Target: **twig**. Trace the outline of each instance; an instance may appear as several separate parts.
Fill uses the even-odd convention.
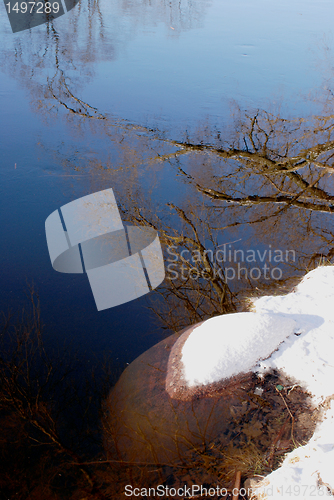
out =
[[[289,414],[291,418],[291,439],[295,447],[298,447],[298,445],[295,440],[293,435],[294,425],[294,417],[291,412],[283,396],[280,391],[276,388],[275,388],[278,393],[282,399],[286,408],[287,408]]]
[[[233,491],[233,495],[232,500],[238,500],[239,496],[240,487],[241,477],[241,472],[239,471],[237,471],[236,474],[234,486]]]

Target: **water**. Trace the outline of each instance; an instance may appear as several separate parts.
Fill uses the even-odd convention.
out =
[[[0,17],[1,43],[0,67],[1,225],[1,310],[16,309],[22,306],[27,283],[33,282],[39,294],[49,346],[68,341],[89,364],[106,354],[123,364],[129,362],[161,339],[165,331],[147,307],[152,306],[159,312],[167,300],[156,291],[135,301],[101,312],[96,310],[86,276],[56,273],[51,267],[45,239],[44,222],[49,214],[66,203],[92,192],[112,187],[120,205],[133,216],[137,207],[149,222],[157,223],[159,229],[182,231],[184,224],[170,203],[196,214],[197,221],[209,221],[210,228],[247,219],[247,213],[210,211],[210,219],[205,219],[209,204],[186,179],[179,167],[206,182],[221,160],[193,153],[161,162],[158,157],[177,151],[174,141],[198,142],[219,147],[225,141],[232,141],[240,129],[238,119],[259,109],[291,119],[326,113],[331,97],[333,37],[332,33],[333,3],[328,1],[267,2],[263,0],[230,2],[219,0],[124,2],[117,0],[91,2],[83,0],[71,12],[46,25],[15,34],[11,32],[4,8]],[[296,236],[311,244],[309,236],[302,229],[306,223],[289,216],[281,228],[243,225],[220,230],[216,244],[240,240],[238,248],[294,248],[299,256],[329,248],[331,239],[323,240],[323,233],[312,239],[312,252]],[[312,225],[332,230],[331,216],[320,214],[312,217]],[[209,247],[214,245],[203,228],[199,231]],[[286,277],[291,271],[291,262],[281,264]],[[301,273],[301,267],[296,264],[292,271]],[[237,290],[238,282],[230,285]]]

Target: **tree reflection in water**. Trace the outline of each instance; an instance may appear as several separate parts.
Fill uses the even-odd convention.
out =
[[[65,20],[72,29],[58,33],[54,22],[39,28],[42,37],[32,37],[23,49],[20,38],[13,39],[16,57],[14,61],[6,56],[14,49],[3,48],[1,64],[30,91],[32,108],[48,123],[58,119],[66,122],[75,141],[53,151],[55,163],[63,168],[49,173],[56,175],[85,176],[82,182],[89,193],[112,186],[117,194],[124,221],[130,224],[147,225],[158,230],[164,248],[167,274],[165,282],[158,290],[163,300],[152,294],[150,306],[156,314],[162,328],[178,332],[183,328],[213,316],[243,309],[245,296],[267,292],[276,293],[286,289],[294,279],[320,263],[329,263],[334,255],[332,214],[334,210],[333,170],[334,144],[333,138],[334,116],[328,112],[324,115],[290,119],[266,111],[244,112],[234,106],[229,120],[219,128],[209,123],[202,123],[174,138],[172,132],[129,122],[98,109],[80,97],[83,87],[93,78],[93,63],[116,58],[119,47],[131,37],[140,16],[145,16],[145,1],[136,4],[119,2],[116,9],[123,9],[131,14],[131,22],[126,32],[120,32],[115,20],[115,30],[105,29],[105,17],[98,1],[79,4]],[[111,483],[135,478],[144,485],[148,475],[165,479],[171,465],[150,470],[147,464],[130,464],[123,460],[112,468],[112,462],[102,455],[87,465],[85,456],[73,456],[85,489],[90,488],[87,498],[104,498],[104,489],[111,495]],[[162,0],[156,3],[155,22],[162,20],[173,27],[176,34],[197,25],[203,16],[202,2],[187,2],[188,12],[179,9],[179,2],[171,2],[167,8]],[[23,394],[27,407],[34,402],[36,408],[28,414],[34,417],[43,436],[57,425],[49,407],[36,405],[36,394],[32,400],[29,391]],[[255,279],[250,270],[264,265],[278,267],[281,272],[267,279],[265,273]],[[196,457],[202,468],[214,467],[212,454],[202,453]],[[2,408],[6,419],[9,411],[23,412],[21,408],[14,405],[20,401],[19,393],[9,407]],[[54,446],[64,454],[68,453],[55,433]],[[78,31],[78,21],[86,33],[84,44]],[[64,466],[51,458],[51,466],[63,471]],[[255,260],[240,257],[249,251],[254,252]],[[271,260],[271,255],[280,256],[274,251],[283,251],[281,259]],[[237,276],[239,262],[247,271]],[[85,138],[96,137],[96,142],[86,143]],[[76,475],[71,473],[68,478],[75,483]],[[285,422],[277,421],[277,431]],[[231,250],[232,259],[223,252]],[[244,251],[235,257],[234,250]]]
[[[242,307],[240,296],[273,288],[284,290],[286,282],[305,273],[306,269],[331,260],[333,253],[332,213],[334,209],[332,170],[333,166],[333,116],[317,117],[289,121],[260,111],[254,115],[241,117],[229,127],[228,134],[235,136],[226,143],[212,134],[197,141],[178,141],[161,138],[159,131],[117,130],[122,136],[117,145],[118,168],[114,168],[111,159],[102,166],[93,162],[84,166],[92,191],[108,185],[116,186],[124,217],[128,223],[150,225],[159,231],[165,250],[167,280],[159,289],[163,295],[165,310],[161,311],[161,302],[156,312],[168,327],[175,331],[216,314],[222,314]],[[103,124],[107,137],[114,139],[107,119]],[[268,272],[260,274],[255,269],[262,269],[265,264]]]

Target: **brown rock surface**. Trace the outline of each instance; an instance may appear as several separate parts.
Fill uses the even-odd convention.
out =
[[[216,398],[235,391],[240,387],[242,383],[247,383],[252,375],[250,372],[209,384],[189,387],[183,375],[182,349],[186,341],[194,329],[202,324],[202,322],[184,331],[172,346],[168,361],[166,379],[166,390],[170,397],[174,399],[178,399],[184,401],[190,401],[199,397],[212,397]]]
[[[187,450],[194,448],[202,449],[216,436],[225,432],[232,423],[230,408],[233,407],[233,415],[244,411],[245,406],[242,404],[252,384],[253,374],[244,376],[241,382],[235,379],[229,385],[210,387],[208,391],[198,391],[184,394],[181,381],[173,393],[183,396],[183,400],[172,399],[166,390],[166,380],[168,360],[173,346],[181,335],[175,334],[162,341],[140,356],[126,368],[110,394],[107,403],[107,419],[109,430],[107,439],[108,447],[117,453],[118,458],[127,461],[154,463],[174,463],[182,459]],[[183,332],[190,334],[194,327],[191,327]]]

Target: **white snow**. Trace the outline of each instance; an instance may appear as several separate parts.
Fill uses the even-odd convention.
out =
[[[255,313],[240,313],[212,318],[193,331],[185,343],[182,354],[186,379],[190,385],[204,384],[247,371],[251,368],[256,372],[264,372],[271,368],[279,369],[313,395],[313,403],[318,404],[327,397],[334,394],[334,266],[322,266],[308,273],[294,291],[284,296],[267,296],[253,301]],[[301,500],[330,495],[324,484],[334,491],[334,403],[326,413],[326,418],[319,424],[313,438],[305,445],[288,454],[280,467],[265,478],[263,487],[255,490],[257,498],[277,499],[297,497]]]
[[[330,491],[334,489],[334,476],[333,472],[334,456],[334,402],[331,400],[331,407],[326,413],[326,417],[320,425],[309,442],[304,446],[297,448],[286,456],[285,460],[279,468],[270,474],[262,481],[262,485],[253,491],[259,499],[277,500],[284,498],[294,498],[298,497],[301,500],[308,500],[323,497],[327,498],[329,497],[333,498]]]
[[[296,324],[294,319],[281,314],[244,312],[214,317],[206,321],[192,332],[185,343],[182,350],[182,360],[184,367],[184,377],[187,382],[188,386],[207,384],[242,373],[250,371],[259,359],[263,359],[269,356],[283,340],[293,333]]]
[[[323,266],[308,273],[297,287],[295,291],[284,296],[263,297],[253,302],[257,313],[269,312],[289,314],[296,322],[300,336],[293,335],[268,359],[259,363],[255,370],[264,371],[270,368],[275,368],[283,371],[289,376],[294,378],[313,394],[315,403],[334,393],[334,266]]]

